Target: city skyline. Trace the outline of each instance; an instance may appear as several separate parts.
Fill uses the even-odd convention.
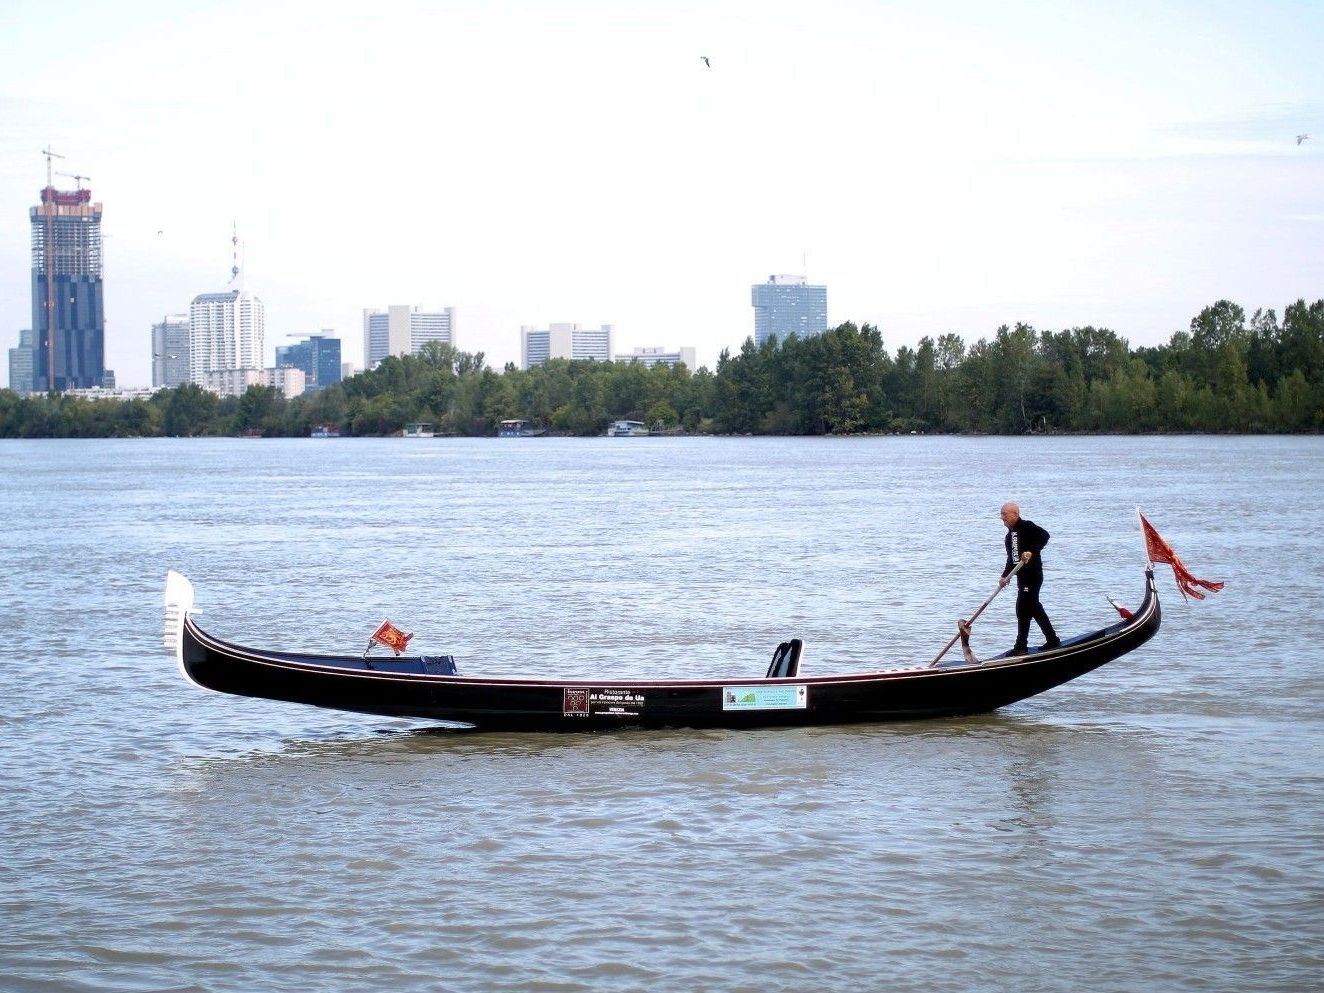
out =
[[[151,4],[123,12],[77,4],[58,50],[44,43],[50,12],[32,0],[14,0],[0,42],[0,95],[7,123],[0,159],[0,336],[11,348],[30,324],[28,228],[21,221],[44,183],[41,148],[53,147],[106,205],[105,364],[126,387],[151,381],[151,326],[224,280],[234,222],[274,338],[302,328],[334,328],[361,365],[355,328],[373,300],[444,301],[463,316],[462,347],[497,367],[518,359],[518,328],[566,316],[619,328],[621,351],[677,339],[694,343],[702,366],[752,335],[748,287],[767,272],[804,272],[833,291],[831,321],[878,324],[890,348],[953,331],[972,341],[1022,320],[1046,331],[1088,324],[1110,328],[1136,345],[1162,343],[1216,299],[1277,310],[1324,287],[1324,148],[1295,135],[1324,133],[1324,82],[1316,68],[1324,21],[1319,4],[1272,2],[1246,9],[1186,3],[1046,11],[1039,5],[829,3],[817,9],[729,2],[667,13],[638,5],[389,5],[371,16],[301,4],[184,10]],[[222,144],[177,140],[240,119],[245,140]]]

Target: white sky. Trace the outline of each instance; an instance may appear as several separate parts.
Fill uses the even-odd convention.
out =
[[[696,346],[701,365],[753,334],[749,286],[775,273],[803,273],[828,287],[829,320],[878,323],[889,349],[952,330],[972,341],[1018,320],[1051,330],[1087,324],[1110,327],[1136,345],[1161,343],[1220,297],[1256,310],[1324,296],[1324,2],[815,2],[538,3],[521,0],[348,3],[230,2],[188,10],[176,0],[98,3],[9,0],[0,9],[0,356],[31,323],[29,207],[38,202],[47,143],[66,156],[56,169],[89,175],[94,199],[104,203],[107,364],[124,387],[150,383],[150,323],[228,282],[232,221],[244,243],[248,285],[266,303],[268,363],[287,335],[334,328],[348,360],[361,362],[361,309],[402,303],[457,308],[457,345],[496,366],[518,359],[520,324],[615,324],[616,348]]]

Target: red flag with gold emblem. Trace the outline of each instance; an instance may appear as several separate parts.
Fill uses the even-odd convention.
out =
[[[396,627],[388,620],[384,620],[371,637],[372,641],[391,649],[396,655],[400,655],[407,647],[409,640],[413,637],[412,633],[406,634]]]
[[[1168,564],[1172,567],[1177,587],[1184,597],[1189,596],[1201,601],[1206,597],[1199,588],[1218,593],[1225,585],[1220,581],[1209,581],[1197,578],[1188,570],[1169,544],[1143,515],[1138,513],[1145,539],[1148,556],[1151,562]]]

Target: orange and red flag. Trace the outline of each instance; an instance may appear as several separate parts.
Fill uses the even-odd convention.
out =
[[[391,649],[396,655],[400,655],[407,647],[409,640],[413,637],[412,633],[406,634],[396,627],[388,620],[384,620],[371,637],[372,641]]]
[[[1169,544],[1143,515],[1138,513],[1145,539],[1148,557],[1151,562],[1169,564],[1172,568],[1177,586],[1184,598],[1189,596],[1202,601],[1206,596],[1199,588],[1218,593],[1225,585],[1220,581],[1209,581],[1197,578],[1190,572]]]

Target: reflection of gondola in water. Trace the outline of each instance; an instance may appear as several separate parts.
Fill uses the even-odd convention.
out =
[[[838,724],[980,714],[1023,700],[1080,676],[1138,648],[1159,630],[1162,615],[1151,569],[1146,571],[1144,600],[1130,618],[1062,642],[1058,648],[1023,655],[837,675],[805,676],[799,670],[802,643],[796,638],[779,646],[765,677],[716,679],[596,680],[458,675],[451,657],[405,656],[372,659],[348,655],[321,656],[248,648],[217,639],[199,628],[192,617],[193,588],[186,578],[172,571],[166,585],[166,642],[190,683],[221,692],[385,716],[451,722],[481,729],[543,731],[675,726],[736,728]]]

